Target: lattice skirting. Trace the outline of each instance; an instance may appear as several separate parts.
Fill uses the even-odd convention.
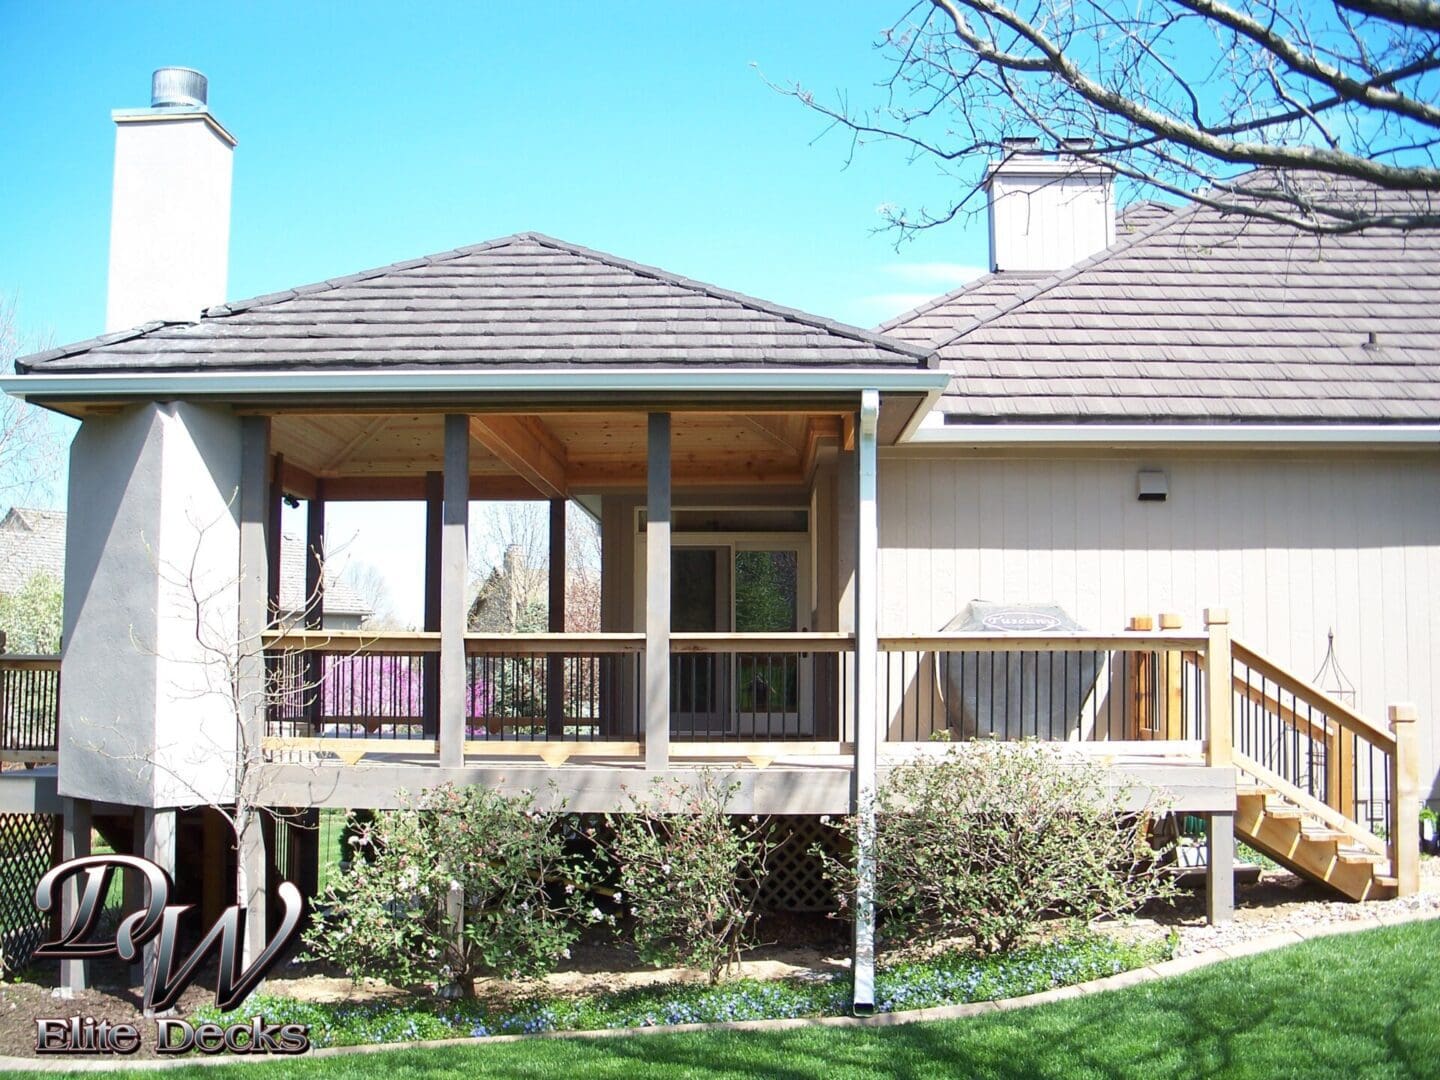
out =
[[[846,850],[844,838],[834,827],[823,824],[814,816],[775,816],[770,820],[775,839],[785,838],[773,853],[768,867],[769,871],[758,896],[758,906],[762,911],[807,913],[835,911],[838,906],[833,890],[822,874],[821,861],[811,851],[817,844],[834,857]]]
[[[48,936],[48,920],[34,908],[35,887],[51,865],[58,818],[52,815],[7,813],[0,815],[0,970],[6,975],[12,975],[23,969],[29,961],[35,948]]]

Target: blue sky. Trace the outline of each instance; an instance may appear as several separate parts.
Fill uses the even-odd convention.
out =
[[[907,167],[899,147],[869,147],[847,168],[848,143],[812,114],[764,83],[798,81],[822,95],[844,89],[868,99],[885,66],[869,45],[897,11],[888,4],[516,4],[76,3],[0,0],[0,116],[0,297],[14,297],[24,334],[57,345],[101,332],[104,313],[114,135],[110,109],[148,106],[150,72],[161,65],[193,66],[209,75],[211,111],[237,136],[228,298],[251,296],[531,228],[813,312],[868,326],[972,277],[988,257],[983,222],[937,231],[896,251],[894,234],[876,234],[881,204],[944,200],[951,185],[929,165]],[[332,508],[331,535],[355,559],[383,566],[402,616],[419,618],[419,561],[394,558],[399,550],[417,551],[422,528],[418,506]]]
[[[808,310],[868,326],[954,284],[987,257],[982,226],[952,227],[895,250],[893,234],[875,235],[880,204],[944,199],[948,183],[928,164],[909,168],[899,147],[868,147],[848,169],[845,137],[821,138],[822,120],[768,88],[760,75],[868,99],[884,67],[869,44],[897,10],[888,4],[514,4],[36,3],[0,0],[0,32],[7,44],[0,88],[5,127],[0,144],[0,294],[16,294],[25,330],[60,343],[97,333],[103,320],[113,139],[110,109],[147,105],[150,70],[169,63],[197,67],[210,76],[212,111],[237,135],[229,297],[248,296],[526,229],[535,229]]]

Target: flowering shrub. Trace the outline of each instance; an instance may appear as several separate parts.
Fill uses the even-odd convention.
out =
[[[314,955],[339,964],[355,977],[372,976],[403,984],[426,982],[457,986],[462,996],[473,996],[475,977],[491,973],[512,978],[534,977],[553,969],[579,935],[582,925],[606,918],[585,899],[594,874],[586,863],[567,854],[562,815],[537,812],[531,796],[508,796],[485,788],[444,786],[393,812],[376,814],[370,821],[357,822],[348,842],[368,857],[352,859],[350,871],[328,885],[305,942]]]
[[[844,1015],[849,1013],[852,989],[847,973],[824,977],[768,981],[738,979],[720,984],[647,986],[577,998],[537,997],[500,1007],[473,1001],[401,1004],[392,1001],[324,1004],[257,995],[226,1015],[209,1006],[195,1018],[228,1022],[260,1014],[286,1022],[307,1023],[316,1047],[556,1031],[670,1026],[680,1024]],[[1168,943],[1128,944],[1106,936],[1088,933],[985,959],[968,953],[953,953],[931,960],[882,966],[876,977],[876,1011],[886,1012],[999,999],[1033,993],[1111,975],[1169,958],[1172,950]]]
[[[1161,869],[1147,840],[1149,820],[1161,807],[1153,801],[1140,812],[1127,805],[1126,792],[1109,787],[1104,769],[1085,761],[1062,760],[1043,744],[974,742],[950,748],[943,757],[892,768],[877,787],[876,894],[887,941],[930,941],[954,937],[968,938],[982,955],[1009,951],[1051,917],[1084,921],[1131,911],[1149,900],[1174,894],[1174,881]],[[816,848],[844,903],[853,903],[857,883],[854,865]],[[858,822],[847,818],[838,825],[854,840]]]
[[[606,848],[618,871],[621,896],[632,916],[632,936],[641,958],[658,966],[678,962],[705,971],[712,985],[738,964],[741,951],[753,943],[755,903],[773,848],[768,818],[740,817],[727,812],[728,803],[739,783],[727,783],[710,771],[701,771],[694,785],[657,782],[646,800],[632,799],[630,812],[608,815],[611,836]]]

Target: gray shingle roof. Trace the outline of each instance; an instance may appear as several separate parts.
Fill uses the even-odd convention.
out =
[[[1194,205],[1164,216],[1092,258],[1035,284],[979,317],[955,319],[952,337],[940,346],[941,367],[955,374],[939,408],[956,421],[1433,422],[1440,420],[1440,234],[1378,230],[1318,238],[1284,226]],[[1412,205],[1416,195],[1356,187],[1356,198]]]
[[[523,234],[210,309],[198,323],[149,326],[35,354],[16,363],[20,371],[224,370],[463,366],[653,365],[923,367],[927,351],[868,332],[532,233]]]
[[[954,336],[956,328],[982,316],[1026,291],[1050,275],[1046,273],[999,271],[989,273],[892,319],[876,328],[888,336],[917,345],[931,347]]]
[[[303,610],[305,597],[305,560],[307,552],[305,537],[282,533],[279,608],[286,614],[296,614]],[[368,616],[373,614],[373,609],[334,568],[327,558],[323,571],[323,606],[326,614]]]

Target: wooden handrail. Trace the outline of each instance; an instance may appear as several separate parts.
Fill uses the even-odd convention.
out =
[[[526,634],[467,634],[465,638],[465,652],[469,655],[527,656],[545,654],[587,655],[644,653],[646,635],[627,633],[590,633],[584,634],[530,633]]]
[[[43,654],[0,654],[0,670],[27,670],[60,671],[60,659],[59,655]]]
[[[878,638],[881,652],[927,651],[938,652],[1010,652],[1120,651],[1125,652],[1182,650],[1199,652],[1205,649],[1208,639],[1203,635],[1165,631],[1151,632],[1129,632],[1121,634],[1081,631],[1065,633],[1035,633],[1021,632],[997,634],[978,632],[953,632],[919,635],[888,635]]]
[[[440,635],[436,633],[405,631],[323,630],[307,630],[293,629],[267,631],[260,636],[265,649],[358,653],[416,653],[439,652]]]
[[[688,632],[672,634],[670,640],[671,652],[688,654],[703,653],[839,653],[855,651],[854,635],[832,632],[805,632],[776,634],[758,633],[723,633]]]
[[[1394,736],[1346,705],[1288,671],[1275,662],[1237,640],[1232,640],[1233,655],[1252,670],[1267,677],[1300,700],[1323,712],[1341,727],[1360,736],[1385,753],[1393,754],[1395,749]]]

